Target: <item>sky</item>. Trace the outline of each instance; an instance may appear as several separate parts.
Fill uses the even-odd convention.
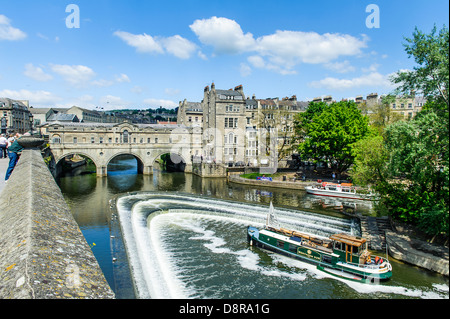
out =
[[[350,0],[345,1],[261,0],[220,1],[186,0],[159,1],[147,0],[0,0],[0,97],[29,101],[32,107],[70,107],[74,105],[86,108],[107,110],[122,109],[173,108],[179,106],[179,101],[202,102],[204,88],[214,82],[217,89],[229,89],[243,84],[245,96],[263,99],[296,95],[299,102],[330,95],[336,100],[374,93],[387,94],[394,89],[389,77],[400,70],[412,69],[416,64],[404,51],[405,37],[411,38],[415,27],[428,34],[435,24],[438,29],[449,25],[449,6],[447,1],[439,0],[420,1]]]

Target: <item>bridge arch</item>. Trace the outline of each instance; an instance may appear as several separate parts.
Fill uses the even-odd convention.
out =
[[[167,154],[169,155],[167,159],[169,160],[169,164],[173,170],[185,172],[188,162],[185,157],[187,155],[184,155],[179,152],[175,152],[171,150],[167,150],[165,151],[159,151],[152,161],[152,166],[155,167],[155,163],[156,165],[158,159],[162,159],[163,156]]]
[[[137,162],[137,166],[138,174],[144,174],[145,167],[146,167],[144,159],[140,155],[133,152],[121,151],[123,152],[120,152],[113,154],[106,159],[106,169],[107,169],[112,160],[113,160],[118,157],[123,156],[131,156],[135,158]]]
[[[70,152],[64,153],[60,155],[55,156],[55,155],[52,151],[52,156],[54,160],[54,165],[55,177],[59,175],[63,172],[63,164],[62,162],[68,157],[76,155],[80,155],[80,156],[88,158],[92,161],[96,168],[97,170],[99,166],[98,160],[97,162],[94,155],[93,157],[92,155],[85,152],[79,151],[72,151],[74,152]]]

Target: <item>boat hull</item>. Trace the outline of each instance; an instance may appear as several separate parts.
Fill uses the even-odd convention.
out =
[[[359,200],[372,200],[372,198],[373,197],[360,194],[353,193],[349,193],[337,191],[319,189],[307,186],[305,189],[308,194],[320,196],[343,198]]]
[[[358,267],[353,266],[339,260],[339,256],[331,252],[327,252],[313,249],[310,247],[302,247],[298,246],[295,252],[287,249],[278,247],[277,244],[270,244],[265,240],[261,240],[259,234],[259,229],[249,226],[247,232],[247,239],[250,245],[258,247],[267,250],[317,266],[318,269],[327,273],[344,279],[366,283],[382,281],[388,280],[392,274],[391,270],[382,272],[376,271],[372,271]]]

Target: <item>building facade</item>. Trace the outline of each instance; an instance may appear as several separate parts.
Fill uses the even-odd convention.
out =
[[[28,132],[32,129],[33,120],[33,116],[29,110],[29,105],[28,101],[14,100],[7,98],[0,98],[0,123],[1,133],[8,134],[18,133],[22,134]]]

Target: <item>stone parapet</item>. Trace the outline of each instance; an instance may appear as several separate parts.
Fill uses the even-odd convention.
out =
[[[46,166],[39,150],[25,149],[12,175],[2,192],[0,199],[0,299],[92,299],[115,298],[114,293],[109,286],[96,259],[72,215],[61,193],[50,172]]]

